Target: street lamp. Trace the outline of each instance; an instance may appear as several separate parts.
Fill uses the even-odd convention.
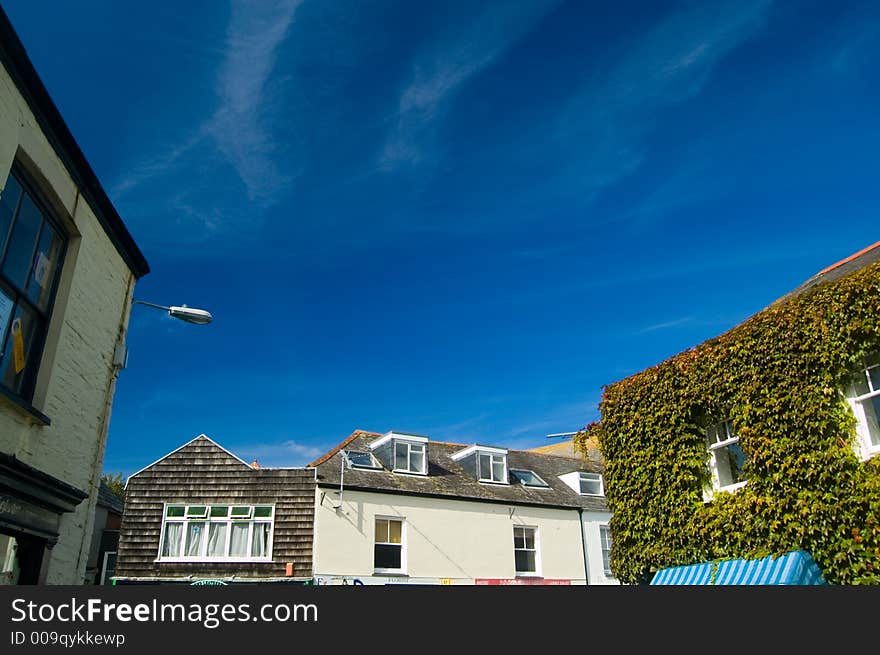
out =
[[[132,305],[139,304],[167,311],[171,317],[190,323],[200,325],[208,324],[212,321],[212,317],[211,313],[205,310],[187,307],[185,304],[180,306],[164,306],[140,300],[133,300]],[[123,337],[117,344],[114,352],[113,363],[114,368],[118,369],[122,369],[126,368],[128,359],[128,350]]]
[[[170,316],[189,323],[201,325],[210,323],[212,319],[211,313],[205,310],[187,307],[185,304],[180,306],[164,306],[139,300],[134,300],[132,304],[140,304],[164,310],[166,310]]]

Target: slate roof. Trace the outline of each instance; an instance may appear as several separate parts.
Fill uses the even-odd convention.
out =
[[[375,470],[346,468],[343,478],[343,488],[386,493],[553,507],[579,508],[596,511],[608,511],[604,497],[581,496],[557,477],[575,471],[602,473],[602,466],[596,462],[585,461],[578,457],[567,457],[522,450],[508,450],[508,469],[525,469],[533,471],[549,485],[550,489],[525,487],[517,482],[508,485],[480,483],[459,464],[451,459],[451,455],[475,444],[458,444],[428,440],[427,444],[428,476],[394,473],[384,468]],[[309,465],[316,467],[318,486],[340,488],[342,450],[369,451],[369,443],[383,436],[379,433],[357,430],[351,436]]]
[[[775,302],[778,303],[801,294],[817,285],[835,280],[880,260],[880,242],[877,242],[827,267]]]
[[[101,481],[99,487],[97,500],[97,504],[121,515],[123,512],[124,506],[122,500],[112,492],[107,484],[103,481]]]

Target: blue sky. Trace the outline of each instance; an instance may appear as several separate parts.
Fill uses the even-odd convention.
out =
[[[136,299],[208,308],[216,319],[210,326],[190,326],[138,305],[131,314],[129,364],[118,380],[104,470],[128,475],[203,432],[240,456],[267,465],[301,466],[358,429],[421,433],[435,439],[525,448],[548,444],[547,433],[576,430],[597,417],[601,388],[730,328],[828,265],[877,241],[880,72],[880,10],[869,2],[419,2],[308,0],[121,3],[105,0],[45,4],[26,0],[3,0],[3,5],[60,111],[152,267],[136,288]]]

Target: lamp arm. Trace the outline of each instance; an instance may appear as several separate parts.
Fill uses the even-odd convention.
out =
[[[169,307],[156,304],[140,300],[133,300],[132,305],[136,304],[140,304],[149,306],[165,310],[170,310]]]

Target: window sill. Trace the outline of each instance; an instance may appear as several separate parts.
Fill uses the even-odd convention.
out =
[[[393,577],[408,578],[409,574],[401,570],[374,569],[374,575],[388,577]]]
[[[536,573],[516,572],[515,575],[516,578],[527,579],[543,579],[543,576]]]
[[[30,420],[41,425],[46,426],[51,425],[51,419],[35,408],[29,403],[4,387],[0,385],[0,397],[4,398],[19,409],[27,413]]]
[[[713,487],[704,491],[704,504],[712,501],[716,494],[723,493],[734,493],[747,485],[747,481],[737,483],[719,488]]]
[[[233,558],[229,557],[221,558],[199,558],[193,557],[191,558],[158,558],[153,561],[157,564],[210,564],[221,563],[219,564],[234,563],[244,564],[253,563],[273,563],[272,557],[262,558]]]
[[[402,470],[394,469],[392,472],[396,474],[408,475],[412,476],[427,477],[427,473],[411,471],[407,470]]]
[[[509,483],[501,481],[497,481],[484,479],[481,479],[477,481],[482,484],[486,484],[496,486],[509,486]]]
[[[876,456],[880,455],[880,446],[876,446],[872,445],[868,446],[864,444],[859,450],[859,459],[864,462]]]

